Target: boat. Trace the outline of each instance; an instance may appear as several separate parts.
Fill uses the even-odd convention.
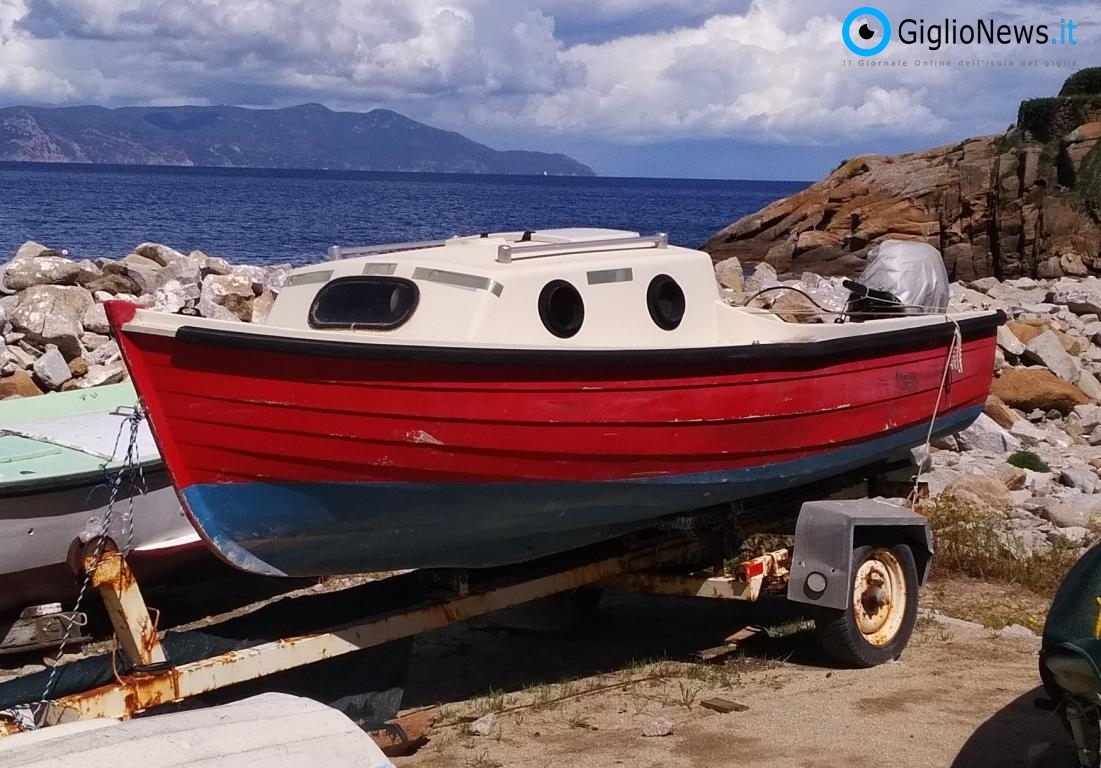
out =
[[[67,562],[71,544],[83,534],[101,532],[110,496],[110,482],[123,467],[130,434],[128,421],[138,401],[132,383],[122,383],[28,398],[17,398],[0,401],[0,614],[35,605],[72,600],[79,584]],[[108,532],[122,548],[128,546],[137,572],[152,576],[205,555],[205,547],[182,510],[146,422],[142,421],[136,435],[135,449],[145,482],[144,494],[126,485],[114,507]]]
[[[171,476],[199,533],[219,556],[238,568],[258,574],[300,576],[436,567],[478,568],[529,560],[661,524],[689,513],[802,486],[900,455],[934,437],[963,429],[980,414],[990,388],[1000,312],[899,314],[863,321],[795,325],[766,310],[724,304],[707,253],[668,244],[667,237],[596,228],[482,234],[436,241],[329,250],[329,261],[292,270],[264,325],[154,312],[125,302],[108,302],[107,313]]]

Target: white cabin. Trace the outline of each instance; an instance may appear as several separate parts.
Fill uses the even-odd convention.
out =
[[[608,229],[578,228],[480,234],[430,242],[329,249],[329,261],[292,270],[264,325],[270,328],[290,328],[309,336],[353,338],[365,342],[421,345],[591,349],[678,348],[818,340],[890,329],[891,324],[910,325],[944,321],[944,317],[903,318],[856,325],[786,323],[769,311],[730,306],[722,301],[708,253],[669,244],[665,235],[641,236],[636,232]]]

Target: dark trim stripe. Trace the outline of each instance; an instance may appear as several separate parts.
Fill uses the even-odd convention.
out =
[[[742,362],[750,361],[774,363],[781,367],[787,363],[854,356],[874,352],[881,355],[944,345],[954,333],[953,323],[944,323],[814,342],[792,342],[682,349],[634,349],[612,350],[560,349],[495,349],[472,347],[443,347],[301,339],[183,325],[177,330],[175,338],[182,342],[252,350],[312,356],[442,362],[494,363],[626,365],[648,364]],[[1001,310],[988,315],[959,321],[964,340],[991,336],[1007,317]]]

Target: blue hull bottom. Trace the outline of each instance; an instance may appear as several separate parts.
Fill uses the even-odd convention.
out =
[[[383,483],[244,483],[195,485],[184,489],[184,496],[205,537],[228,562],[243,570],[273,576],[307,576],[414,568],[489,567],[528,560],[587,545],[647,527],[662,517],[796,488],[857,470],[923,443],[927,426],[912,428],[812,458],[729,471],[604,482],[529,482],[477,484]],[[976,407],[939,417],[934,434],[950,434],[975,420],[983,408]]]

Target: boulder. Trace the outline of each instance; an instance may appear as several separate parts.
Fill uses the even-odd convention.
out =
[[[251,322],[260,324],[265,323],[270,312],[274,304],[275,298],[274,294],[269,290],[265,290],[253,300],[252,307],[252,315]]]
[[[84,287],[93,293],[103,292],[111,296],[119,294],[134,295],[140,292],[140,288],[135,281],[125,274],[110,272],[105,273],[85,283]]]
[[[36,385],[31,375],[21,370],[16,370],[13,374],[0,378],[0,401],[9,397],[32,397],[43,393]]]
[[[165,266],[184,257],[182,253],[162,244],[149,242],[139,244],[134,250],[134,253],[156,263],[161,266]]]
[[[1074,407],[1073,412],[1078,418],[1084,431],[1090,431],[1095,427],[1101,423],[1101,405],[1090,405],[1080,405]]]
[[[212,317],[216,319],[231,319],[249,322],[252,318],[252,303],[254,296],[252,282],[249,278],[237,275],[226,275],[208,274],[203,280],[198,306],[200,313],[205,317]]]
[[[35,361],[32,367],[36,383],[44,390],[57,390],[67,381],[72,378],[72,374],[64,356],[60,353],[56,347],[51,347]]]
[[[53,249],[34,241],[25,241],[17,250],[12,260],[43,258],[63,257],[65,254],[61,251]]]
[[[1027,477],[1026,470],[1012,465],[1007,464],[999,471],[998,478],[1010,492],[1026,490],[1025,488]],[[1027,492],[1030,497],[1032,492]]]
[[[1017,337],[1022,344],[1026,344],[1046,330],[1049,326],[1048,321],[1038,322],[1024,322],[1015,320],[1011,320],[1006,323],[1004,327]]]
[[[999,453],[1016,450],[1021,446],[1018,440],[983,412],[968,428],[956,434],[956,440],[962,450],[978,450]]]
[[[1027,343],[1023,357],[1043,365],[1065,381],[1073,382],[1078,378],[1079,368],[1077,361],[1068,354],[1060,340],[1052,330],[1046,330]]]
[[[1096,490],[1098,479],[1097,475],[1093,470],[1084,468],[1073,468],[1071,469],[1065,469],[1060,472],[1060,482],[1065,486],[1079,490],[1085,494],[1093,494]]]
[[[1073,312],[1078,315],[1101,313],[1101,293],[1079,287],[1074,289],[1052,291],[1046,299],[1051,303],[1067,306]]]
[[[1084,370],[1080,370],[1079,374],[1074,383],[1089,399],[1095,402],[1101,402],[1101,384],[1094,374]]]
[[[818,309],[813,302],[801,293],[794,291],[780,291],[771,306],[771,311],[787,323],[815,323],[820,322]]]
[[[124,364],[120,361],[106,365],[90,364],[87,373],[79,380],[78,387],[85,388],[122,382],[126,377],[127,373]]]
[[[82,320],[94,301],[85,289],[79,287],[39,285],[24,290],[20,304],[12,316],[13,327],[26,335],[27,340],[38,345],[54,344],[68,360],[79,356],[83,350],[80,340],[83,331]]]
[[[1005,352],[1018,357],[1024,353],[1025,349],[1025,344],[1005,326],[1003,325],[998,327],[997,332],[997,343]]]
[[[16,259],[5,265],[0,273],[0,286],[9,291],[19,291],[37,285],[72,285],[80,281],[80,277],[85,274],[76,263],[68,259],[53,256]]]
[[[994,395],[989,395],[984,408],[984,413],[1000,426],[1005,429],[1010,429],[1018,419],[1017,414],[999,398]]]
[[[82,319],[82,327],[87,331],[98,334],[110,334],[110,327],[103,304],[96,303],[89,307]]]
[[[1092,519],[1101,516],[1101,497],[1094,495],[1080,495],[1070,497],[1063,501],[1057,501],[1045,506],[1041,512],[1041,516],[1061,528],[1074,527],[1089,527]]]
[[[1012,436],[1018,439],[1022,445],[1029,447],[1034,447],[1040,443],[1048,441],[1050,436],[1048,431],[1034,425],[1028,421],[1023,419],[1017,421],[1010,427],[1009,432]]]
[[[87,361],[83,357],[78,357],[68,361],[68,368],[73,377],[80,377],[86,374],[88,371],[89,366]]]
[[[1014,368],[1008,367],[1001,370],[993,381],[991,392],[1011,407],[1027,412],[1037,409],[1044,411],[1054,409],[1063,414],[1069,413],[1076,405],[1088,404],[1089,400],[1084,393],[1071,383],[1061,380],[1049,371],[1041,368]]]
[[[119,348],[117,342],[112,339],[98,346],[85,354],[84,358],[90,366],[95,365],[104,366],[121,360],[121,353]]]
[[[740,260],[736,257],[731,257],[718,262],[715,266],[716,278],[721,286],[732,290],[739,293],[743,291],[745,282],[743,270]]]
[[[944,493],[964,502],[971,503],[981,507],[1003,511],[1012,508],[1012,501],[1007,488],[999,479],[975,474],[962,474],[945,488]]]

